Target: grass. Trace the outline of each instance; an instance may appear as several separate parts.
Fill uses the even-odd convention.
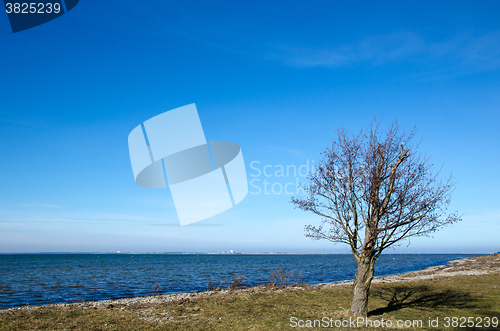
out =
[[[95,309],[69,305],[65,307],[45,306],[36,309],[0,310],[0,330],[274,330],[307,329],[311,328],[290,328],[290,320],[291,316],[304,321],[319,320],[324,317],[339,321],[349,319],[348,312],[353,291],[349,286],[319,287],[290,285],[281,288],[261,287],[240,290],[215,292],[210,297],[155,304],[116,305],[105,309]],[[422,320],[422,327],[411,327],[404,330],[463,330],[463,328],[444,327],[445,317],[500,317],[500,273],[497,271],[488,275],[443,277],[431,280],[394,283],[377,283],[372,285],[369,304],[369,317],[372,321],[391,320],[394,324],[399,320]],[[439,327],[435,328],[428,327],[429,316],[432,320],[439,319]],[[351,329],[362,330],[384,330],[389,328],[360,327]],[[468,328],[466,330],[495,330],[500,328]],[[347,328],[333,328],[341,331]]]

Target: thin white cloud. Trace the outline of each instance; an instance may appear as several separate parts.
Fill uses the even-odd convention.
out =
[[[24,203],[14,205],[16,206],[21,207],[25,207],[42,208],[64,208],[61,206],[56,204],[44,203],[34,202],[32,203]]]
[[[276,152],[293,155],[299,157],[305,158],[308,154],[306,150],[296,148],[292,148],[281,146],[265,146],[270,150]]]
[[[474,225],[489,226],[493,225],[496,226],[500,226],[500,211],[492,211],[494,212],[490,212],[473,215],[465,215],[462,217],[463,221],[469,224]]]
[[[500,32],[494,32],[485,35],[479,38],[469,40],[464,43],[462,51],[458,53],[464,64],[471,64],[485,69],[494,68],[500,68]]]
[[[380,36],[373,36],[361,41],[350,44],[345,44],[329,49],[306,48],[292,47],[279,47],[274,53],[269,55],[268,59],[281,61],[288,65],[300,67],[314,67],[318,66],[335,67],[339,67],[364,62],[370,62],[378,64],[396,60],[420,53],[425,47],[425,42],[415,34],[406,32]]]
[[[192,224],[186,225],[186,227],[213,227],[226,226],[223,224],[211,224],[213,223],[203,224],[194,223]],[[166,227],[183,227],[178,223],[164,223],[160,224],[149,224],[149,226]]]
[[[317,67],[328,67],[335,68],[364,63],[375,65],[382,65],[389,62],[400,61],[424,61],[428,62],[447,61],[447,65],[470,70],[495,70],[500,68],[500,32],[492,32],[479,37],[475,37],[469,34],[463,35],[447,40],[434,42],[428,41],[414,33],[403,32],[386,35],[370,37],[354,43],[341,45],[327,49],[289,46],[277,47],[266,55],[267,59],[281,62],[287,65],[304,68]]]
[[[139,215],[129,214],[97,213],[83,213],[73,212],[66,213],[25,211],[21,212],[12,212],[2,211],[0,217],[0,223],[11,223],[28,222],[43,223],[48,222],[52,223],[56,222],[69,223],[96,223],[135,222],[164,222],[166,217],[159,217]]]
[[[23,121],[10,120],[6,119],[1,119],[0,117],[0,122],[4,122],[6,123],[24,126],[41,129],[49,130],[53,130],[53,129],[45,125],[35,124],[31,122]]]

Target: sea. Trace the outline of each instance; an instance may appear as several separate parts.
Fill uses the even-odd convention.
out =
[[[352,280],[356,271],[356,265],[352,254],[1,254],[0,259],[0,309],[25,306],[113,299],[169,293],[206,291],[209,282],[213,286],[240,275],[245,277],[244,284],[251,286],[266,284],[272,271],[279,268],[292,275],[288,281],[314,285]],[[448,261],[468,257],[476,254],[382,254],[377,261],[375,267],[375,276],[385,276],[418,270],[431,266],[444,265]]]

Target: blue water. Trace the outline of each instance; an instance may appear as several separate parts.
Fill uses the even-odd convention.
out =
[[[18,255],[0,255],[0,308],[7,308],[25,305],[39,305],[51,303],[114,299],[118,298],[151,295],[154,285],[158,282],[162,286],[161,293],[204,291],[207,287],[207,276],[216,283],[238,274],[246,276],[246,284],[252,286],[266,283],[268,276],[274,268],[281,268],[287,271],[302,272],[301,282],[313,285],[324,283],[352,280],[355,274],[356,266],[352,255],[243,255],[129,254],[20,254]],[[381,256],[376,263],[375,276],[384,276],[422,269],[426,267],[444,264],[448,261],[474,255],[448,254],[387,254]]]

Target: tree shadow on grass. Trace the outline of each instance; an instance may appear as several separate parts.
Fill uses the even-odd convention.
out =
[[[465,309],[486,308],[483,301],[479,307],[479,300],[473,297],[467,292],[449,289],[436,291],[424,285],[416,287],[400,286],[396,286],[384,288],[375,288],[370,293],[372,297],[380,299],[388,303],[386,306],[369,312],[369,316],[379,315],[395,311],[404,308],[411,308],[423,310],[431,310],[443,308]]]

